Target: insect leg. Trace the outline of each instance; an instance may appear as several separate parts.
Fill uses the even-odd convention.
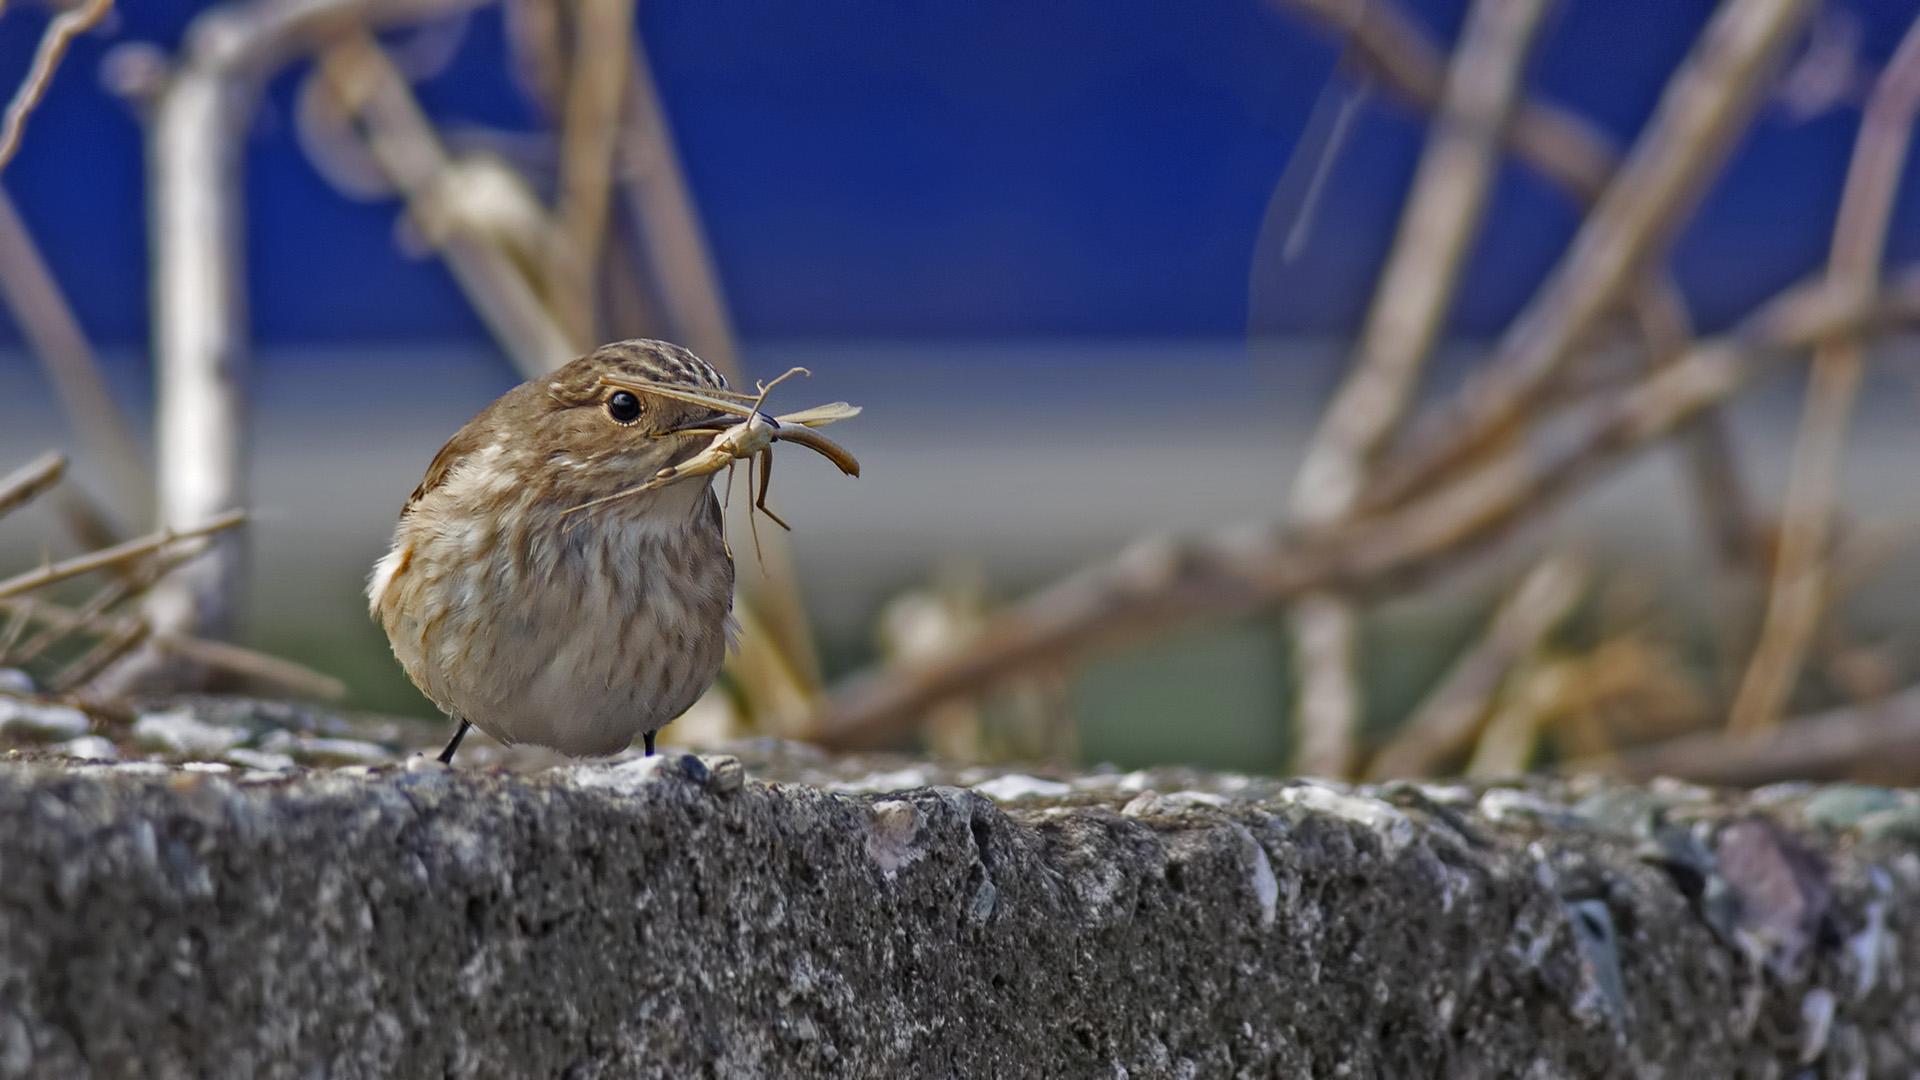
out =
[[[757,522],[754,516],[754,506],[750,505],[747,512],[756,554],[756,560],[760,563],[763,574],[765,573],[764,562],[757,533]],[[754,457],[747,457],[748,484],[749,494],[752,493],[754,481]]]
[[[787,531],[792,531],[791,526],[767,506],[765,502],[767,496],[773,462],[772,450],[768,449],[761,452],[759,456],[761,467],[758,489],[755,507]]]

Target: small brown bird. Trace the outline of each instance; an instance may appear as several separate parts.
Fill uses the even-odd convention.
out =
[[[857,476],[857,462],[809,428],[859,411],[843,404],[776,419],[758,411],[759,399],[730,392],[723,376],[685,349],[654,340],[616,342],[506,393],[461,429],[439,452],[402,512],[390,551],[376,564],[369,587],[370,606],[412,682],[460,724],[439,760],[449,762],[470,725],[506,743],[528,742],[578,756],[613,755],[640,733],[652,754],[656,732],[690,706],[715,680],[730,639],[734,570],[710,476],[737,458],[760,458],[763,486],[773,438],[801,442]]]

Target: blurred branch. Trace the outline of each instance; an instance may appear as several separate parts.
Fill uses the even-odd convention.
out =
[[[1401,220],[1392,253],[1381,275],[1349,373],[1329,407],[1299,469],[1292,497],[1293,520],[1303,528],[1327,527],[1346,517],[1355,503],[1375,453],[1392,434],[1418,388],[1421,371],[1449,311],[1471,238],[1477,233],[1499,155],[1503,131],[1520,90],[1525,60],[1547,0],[1477,0],[1469,14]],[[1296,653],[1298,772],[1340,778],[1352,769],[1362,698],[1352,658],[1358,620],[1352,606],[1332,594],[1302,597],[1288,612]]]
[[[1278,10],[1305,15],[1341,36],[1351,57],[1376,75],[1381,86],[1425,112],[1438,109],[1446,79],[1445,56],[1428,31],[1389,0],[1268,0]],[[1598,198],[1614,172],[1616,156],[1606,140],[1590,123],[1571,111],[1550,104],[1521,99],[1503,135],[1514,155],[1544,176],[1588,201]]]
[[[559,320],[577,340],[597,341],[596,281],[608,215],[609,192],[633,48],[633,0],[580,0],[575,12],[571,75],[561,132],[560,178],[556,217],[569,255],[570,287],[554,292]]]
[[[1435,410],[1382,469],[1361,499],[1366,508],[1387,507],[1412,496],[1459,462],[1510,434],[1535,396],[1606,316],[1630,297],[1629,285],[1662,255],[1680,218],[1689,210],[1748,121],[1768,79],[1814,5],[1811,0],[1728,0],[1715,13],[1687,61],[1671,80],[1643,134],[1575,238],[1558,268],[1503,338],[1492,363],[1468,383],[1456,405]]]
[[[999,613],[974,643],[943,658],[897,667],[854,681],[832,697],[818,715],[819,740],[835,749],[868,746],[894,735],[933,705],[1130,635],[1212,617],[1244,614],[1316,589],[1375,590],[1410,579],[1486,544],[1520,522],[1540,516],[1572,487],[1676,430],[1702,411],[1728,400],[1772,361],[1827,337],[1920,321],[1920,273],[1908,273],[1867,302],[1817,282],[1788,290],[1752,316],[1731,336],[1695,346],[1687,354],[1589,409],[1547,446],[1513,445],[1504,454],[1450,479],[1401,509],[1308,538],[1271,530],[1223,534],[1184,545],[1163,539],[1142,541],[1109,563],[1090,567]]]
[[[342,107],[362,124],[369,151],[407,203],[408,213],[443,257],[477,312],[524,375],[530,379],[551,371],[585,352],[592,343],[570,335],[544,303],[538,284],[550,284],[551,249],[561,242],[537,199],[511,167],[483,157],[457,161],[446,153],[430,120],[422,112],[402,74],[368,33],[354,32],[337,36],[319,56],[319,76],[331,87]]]
[[[1535,760],[1541,735],[1566,717],[1581,715],[1647,684],[1655,673],[1648,654],[1631,639],[1607,642],[1583,656],[1546,659],[1526,666],[1503,690],[1499,705],[1476,745],[1465,774],[1477,778],[1511,776],[1526,772]]]
[[[552,118],[560,113],[564,94],[566,64],[561,43],[563,35],[559,0],[503,0],[503,12],[512,71],[524,92]]]
[[[67,463],[65,457],[51,450],[0,479],[0,517],[31,500],[57,483],[63,474]]]
[[[1539,561],[1501,602],[1481,640],[1469,647],[1386,747],[1378,753],[1364,775],[1373,782],[1430,775],[1447,759],[1463,751],[1472,741],[1516,664],[1533,651],[1573,609],[1587,584],[1587,570],[1578,560],[1556,554]]]
[[[1723,415],[1717,410],[1698,417],[1679,437],[1687,463],[1693,492],[1702,513],[1711,552],[1723,567],[1752,570],[1760,565],[1756,532],[1756,522]],[[1659,366],[1684,353],[1694,339],[1692,323],[1676,284],[1668,274],[1650,275],[1635,294],[1633,308],[1653,366]]]
[[[10,578],[0,580],[0,599],[15,596],[55,582],[114,565],[164,549],[178,542],[195,539],[237,526],[247,520],[244,512],[232,511],[217,516],[202,525],[180,530],[164,529],[157,533],[109,548],[79,556]]]
[[[1428,32],[1390,0],[1270,0],[1275,6],[1296,10],[1342,34],[1348,46],[1348,57],[1366,66],[1388,90],[1424,112],[1439,109],[1443,87],[1441,49]],[[1573,196],[1584,207],[1597,202],[1611,183],[1619,163],[1617,150],[1599,130],[1570,110],[1521,97],[1501,135],[1510,154]],[[1753,530],[1757,521],[1736,463],[1723,416],[1708,412],[1693,423],[1680,441],[1717,558],[1726,567],[1751,573],[1761,565]],[[1691,326],[1677,288],[1666,275],[1655,275],[1634,292],[1633,307],[1656,361],[1676,355],[1691,341]]]
[[[1617,756],[1575,760],[1561,767],[1565,772],[1602,773],[1639,781],[1666,775],[1702,784],[1746,787],[1797,779],[1832,779],[1869,771],[1885,778],[1920,776],[1920,688],[1911,688],[1876,704],[1838,709],[1801,718],[1749,736],[1718,732],[1685,737],[1628,751]]]
[[[1748,734],[1776,723],[1805,661],[1807,648],[1825,606],[1828,587],[1827,551],[1836,507],[1835,483],[1863,366],[1862,344],[1855,338],[1822,341],[1815,353],[1782,525],[1780,546],[1761,635],[1729,717],[1729,730]],[[1920,20],[1914,21],[1876,84],[1863,114],[1836,220],[1827,277],[1830,288],[1864,295],[1875,287],[1920,101]]]
[[[61,12],[52,18],[41,39],[26,77],[8,105],[0,122],[0,169],[4,169],[18,152],[23,136],[26,119],[43,98],[54,72],[74,38],[99,23],[112,8],[112,0],[88,0],[83,5]]]
[[[9,195],[0,190],[0,290],[23,333],[33,347],[76,429],[112,476],[126,517],[138,522],[151,519],[151,481],[144,455],[130,435],[130,426],[108,391],[96,358],[72,310]]]
[[[1477,231],[1499,157],[1500,137],[1518,91],[1528,47],[1545,6],[1545,0],[1477,0],[1471,12],[1402,215],[1392,252],[1380,277],[1347,376],[1327,410],[1300,467],[1292,498],[1293,519],[1306,526],[1329,525],[1345,517],[1359,494],[1370,460],[1393,432],[1418,387],[1421,372],[1451,306],[1470,241]]]

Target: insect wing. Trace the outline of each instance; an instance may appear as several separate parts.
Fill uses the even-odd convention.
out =
[[[797,424],[809,428],[822,426],[859,415],[863,409],[841,401],[774,417],[778,424]]]

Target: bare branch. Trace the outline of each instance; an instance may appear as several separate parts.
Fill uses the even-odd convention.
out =
[[[1429,33],[1390,0],[1269,0],[1278,7],[1298,11],[1342,34],[1348,47],[1347,57],[1364,65],[1390,91],[1424,112],[1440,108],[1442,52]],[[1604,194],[1618,167],[1618,153],[1604,134],[1576,114],[1551,104],[1522,98],[1502,134],[1508,152],[1588,207]],[[1752,572],[1759,566],[1753,531],[1756,518],[1734,458],[1723,417],[1709,413],[1699,418],[1682,437],[1683,451],[1717,556],[1727,567]],[[1690,321],[1677,288],[1663,275],[1654,276],[1636,291],[1632,302],[1656,362],[1680,353],[1691,339]]]
[[[971,645],[944,658],[904,665],[850,683],[817,714],[821,742],[836,748],[867,746],[890,737],[935,703],[974,692],[1018,672],[1049,666],[1089,649],[1198,618],[1250,612],[1316,589],[1367,590],[1434,570],[1550,509],[1571,487],[1664,437],[1699,413],[1727,400],[1775,360],[1826,337],[1920,320],[1920,273],[1903,276],[1867,305],[1854,295],[1836,295],[1822,283],[1800,286],[1777,297],[1728,338],[1706,343],[1591,409],[1547,446],[1515,445],[1503,455],[1451,480],[1400,510],[1308,539],[1267,531],[1219,535],[1184,546],[1167,539],[1143,541],[1110,563],[1090,567],[1001,612]]]
[[[1753,786],[1798,779],[1832,779],[1865,773],[1887,781],[1908,781],[1920,774],[1920,688],[1912,688],[1875,704],[1842,708],[1794,720],[1750,736],[1716,732],[1675,739],[1609,757],[1580,759],[1566,764],[1563,771],[1606,774],[1639,780],[1668,776],[1710,785]]]
[[[1342,36],[1351,56],[1375,74],[1384,88],[1425,112],[1437,109],[1443,93],[1445,58],[1428,31],[1388,0],[1268,0],[1279,10],[1304,14]],[[1571,111],[1546,103],[1521,100],[1505,136],[1512,152],[1534,170],[1588,202],[1596,200],[1614,174],[1617,154],[1593,126]]]
[[[170,635],[153,636],[144,629],[146,623],[137,616],[112,616],[84,609],[76,610],[35,600],[17,599],[0,600],[0,610],[47,625],[51,633],[64,634],[82,632],[133,640],[149,639],[156,647],[199,664],[264,682],[304,697],[335,701],[346,696],[346,686],[339,680],[290,661],[231,644]]]
[[[242,262],[242,145],[263,78],[344,26],[419,20],[470,7],[475,0],[255,0],[216,7],[196,17],[185,37],[185,55],[156,102],[148,138],[152,176],[153,321],[158,382],[155,433],[161,523],[182,526],[247,503],[243,451],[247,357]],[[223,635],[228,630],[242,586],[240,537],[236,534],[213,542],[210,552],[157,584],[145,597],[147,615],[159,634]],[[113,673],[121,688],[183,673],[161,671],[160,657],[144,652]]]
[[[551,312],[534,283],[550,284],[551,250],[562,243],[537,198],[507,165],[485,159],[451,160],[399,71],[368,34],[354,33],[341,36],[320,55],[320,73],[350,114],[361,120],[372,155],[407,201],[410,214],[441,253],[473,305],[517,367],[529,378],[551,371],[585,352],[591,343],[570,335]]]
[[[1375,781],[1431,775],[1446,759],[1464,750],[1471,742],[1516,663],[1539,648],[1539,644],[1570,613],[1586,586],[1587,570],[1577,559],[1552,555],[1536,564],[1499,605],[1483,638],[1465,652],[1366,770],[1367,779]]]
[[[63,455],[49,451],[20,468],[0,479],[0,517],[29,501],[57,483],[64,473],[67,463]]]
[[[1730,0],[1718,9],[1683,68],[1674,76],[1634,150],[1585,222],[1558,268],[1503,338],[1492,364],[1469,383],[1456,407],[1442,408],[1421,424],[1369,487],[1362,500],[1367,507],[1391,506],[1430,485],[1436,476],[1512,431],[1534,398],[1607,314],[1627,300],[1633,280],[1661,258],[1676,226],[1724,160],[1728,148],[1747,123],[1767,81],[1814,5],[1811,0]]]
[[[557,217],[573,272],[571,286],[553,296],[562,323],[576,340],[597,341],[596,281],[607,224],[609,192],[632,54],[634,0],[584,0],[576,7],[571,76],[561,134],[560,178]]]
[[[1521,86],[1525,60],[1546,0],[1478,0],[1471,10],[1400,224],[1393,251],[1382,273],[1347,377],[1327,410],[1297,476],[1292,498],[1293,521],[1306,528],[1328,526],[1344,518],[1355,504],[1376,451],[1392,434],[1417,390],[1421,372],[1451,306],[1470,241],[1477,232],[1499,156],[1503,132]],[[1289,611],[1299,689],[1295,724],[1300,739],[1295,771],[1322,776],[1345,776],[1353,764],[1355,735],[1364,705],[1353,671],[1357,616],[1346,602],[1330,595],[1305,597]]]
[[[0,599],[15,596],[55,582],[107,567],[163,549],[178,542],[194,539],[236,526],[247,520],[244,512],[232,511],[220,515],[199,526],[180,530],[169,529],[107,549],[89,553],[0,581]]]
[[[17,153],[21,143],[27,117],[42,99],[57,67],[74,38],[99,23],[112,8],[112,0],[89,0],[82,6],[64,11],[52,18],[42,37],[26,77],[5,110],[4,119],[0,119],[0,169],[4,169]]]
[[[1775,724],[1798,677],[1827,596],[1827,553],[1836,501],[1834,487],[1863,364],[1861,342],[1851,338],[1821,343],[1814,358],[1800,436],[1795,451],[1780,546],[1761,635],[1729,717],[1730,731],[1750,733]],[[1894,203],[1905,168],[1916,113],[1920,111],[1920,20],[1913,22],[1865,107],[1837,217],[1828,270],[1830,288],[1864,294],[1872,290],[1878,277]]]

